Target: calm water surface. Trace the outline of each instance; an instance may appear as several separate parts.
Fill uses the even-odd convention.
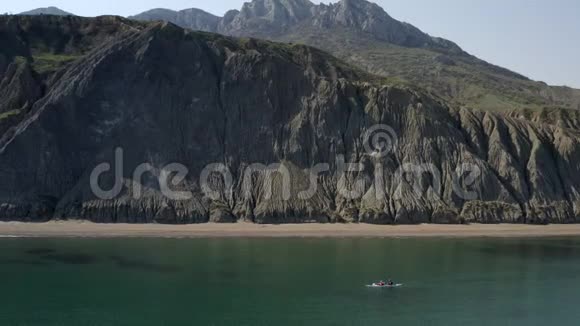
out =
[[[0,325],[447,325],[578,325],[580,318],[580,239],[261,239],[0,239]],[[389,276],[406,285],[397,289],[368,289],[364,285]]]

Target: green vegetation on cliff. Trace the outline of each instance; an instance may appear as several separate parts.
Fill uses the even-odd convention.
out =
[[[19,114],[20,114],[20,110],[12,110],[5,112],[1,112],[0,115],[0,121],[1,121],[10,117],[15,116]]]
[[[42,53],[44,54],[33,55],[33,62],[32,66],[34,70],[41,74],[48,73],[56,71],[61,68],[65,65],[79,58],[81,56],[75,55],[54,54],[50,53]]]

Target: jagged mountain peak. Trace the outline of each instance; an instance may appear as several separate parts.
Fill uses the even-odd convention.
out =
[[[460,105],[467,105],[477,108],[495,110],[509,108],[531,108],[555,107],[580,108],[580,91],[569,92],[531,81],[524,76],[486,62],[468,54],[452,41],[431,36],[410,24],[396,20],[377,4],[364,0],[343,0],[328,4],[315,4],[307,0],[254,0],[245,4],[242,9],[229,11],[221,18],[211,18],[211,23],[199,24],[206,20],[193,15],[165,18],[159,16],[155,18],[140,15],[132,18],[147,20],[165,20],[190,29],[207,31],[232,36],[261,38],[276,41],[307,44],[325,50],[370,72],[390,78],[398,79],[433,90]]]
[[[452,42],[433,38],[412,25],[395,20],[377,4],[364,0],[342,0],[334,3],[317,5],[308,0],[253,0],[243,4],[241,10],[230,10],[222,17],[217,17],[198,9],[190,9],[177,12],[172,11],[152,10],[130,18],[141,20],[166,20],[187,28],[219,33],[236,36],[248,36],[268,38],[285,33],[293,28],[312,28],[321,29],[346,28],[373,36],[379,40],[402,46],[415,47],[434,47],[461,52],[460,48]]]
[[[383,9],[375,3],[364,0],[340,0],[333,4],[332,3],[329,5],[333,5],[338,6],[344,8],[351,8],[349,9],[358,8],[362,8],[383,11]]]
[[[242,11],[244,8],[261,7],[271,8],[274,6],[282,6],[289,10],[296,9],[306,9],[315,6],[313,3],[308,0],[251,0],[253,1],[245,2],[242,7]]]
[[[433,38],[412,25],[392,18],[384,9],[375,3],[364,0],[343,0],[328,5],[322,4],[317,7],[317,13],[314,15],[313,24],[319,27],[324,28],[345,27],[352,30],[361,31],[371,35],[379,40],[402,46],[415,47],[430,47],[445,48],[449,50],[462,51],[457,45],[449,41],[445,42]]]
[[[334,3],[327,4],[322,3],[317,7],[324,8],[331,8],[337,12],[345,15],[358,16],[370,16],[385,17],[390,19],[394,19],[381,7],[375,3],[364,0],[341,0]]]
[[[246,25],[255,25],[257,20],[262,21],[262,23],[268,23],[277,27],[283,27],[297,23],[312,16],[311,9],[315,5],[307,0],[252,0],[254,1],[244,3],[243,7],[232,21],[234,25],[230,29],[236,29]]]

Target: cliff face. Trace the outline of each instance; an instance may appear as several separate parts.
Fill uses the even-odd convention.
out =
[[[23,40],[45,40],[41,42],[19,42],[7,37],[0,38],[0,75],[17,97],[2,97],[3,111],[22,110],[17,120],[6,122],[0,140],[0,219],[42,221],[55,218],[75,218],[103,222],[136,222],[184,223],[250,221],[261,223],[285,223],[289,222],[450,223],[466,222],[563,223],[579,221],[580,135],[572,129],[501,114],[458,109],[433,96],[412,89],[383,85],[377,78],[358,71],[320,51],[304,46],[236,39],[185,30],[168,23],[141,24],[117,18],[0,17],[0,32],[7,36],[6,28],[17,28]],[[118,194],[109,199],[99,198],[91,187],[91,172],[104,161],[119,169],[122,181]],[[366,148],[366,132],[380,125],[390,126],[389,136],[399,141],[383,156]],[[190,192],[191,198],[168,198],[159,180],[170,163],[180,163],[189,169],[185,180],[171,179],[170,190]],[[465,163],[478,168],[482,175],[464,186],[475,194],[469,198],[459,195],[455,173]],[[248,179],[245,172],[256,163],[264,164],[281,163],[290,175],[288,183],[279,175],[270,178],[267,173],[255,173]],[[231,173],[231,186],[215,172],[206,180],[213,193],[209,194],[200,181],[208,164],[223,164]],[[440,183],[429,173],[415,177],[396,174],[404,166],[433,168],[440,177]],[[49,71],[37,62],[48,55],[70,58]],[[114,188],[115,174],[111,171],[102,174],[97,183],[104,189]],[[342,156],[345,162],[362,164],[360,171],[342,174],[339,167]],[[309,171],[319,163],[329,163],[329,170],[313,178]],[[83,33],[95,25],[107,26],[107,34]],[[45,25],[53,27],[46,35],[28,27]],[[116,148],[123,148],[122,164],[114,159]],[[133,177],[143,163],[149,164],[143,176]],[[302,194],[314,183],[319,187],[307,197]],[[27,110],[20,107],[28,99]]]
[[[17,16],[7,16],[0,18],[0,42],[2,46],[0,53],[0,134],[4,134],[8,127],[20,121],[27,115],[34,105],[61,76],[60,71],[71,63],[111,40],[124,37],[125,33],[130,33],[143,28],[144,24],[111,17],[104,17],[93,19],[86,19],[70,16],[66,17],[48,16],[37,17]]]

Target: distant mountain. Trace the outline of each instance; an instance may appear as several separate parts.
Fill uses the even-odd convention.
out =
[[[154,9],[133,17],[128,18],[133,19],[150,21],[157,20],[166,21],[195,30],[208,31],[216,32],[220,18],[204,11],[199,9],[188,9],[180,11],[176,11],[165,9]]]
[[[442,48],[461,53],[463,51],[452,42],[430,36],[411,25],[400,22],[392,18],[379,6],[369,2],[358,0],[344,0],[336,4],[324,5],[326,4],[315,5],[307,0],[255,0],[243,5],[241,11],[233,10],[226,13],[224,17],[219,17],[198,9],[188,9],[180,11],[174,11],[166,9],[154,9],[128,18],[139,20],[156,20],[169,21],[186,28],[237,36],[248,36],[263,38],[281,37],[292,31],[298,26],[324,30],[326,29],[347,28],[371,34],[380,40],[401,46]]]
[[[67,16],[72,16],[74,15],[70,13],[60,9],[56,7],[49,7],[45,8],[39,8],[21,13],[17,15],[48,15]]]
[[[550,87],[544,83],[532,81],[522,75],[488,63],[464,52],[459,46],[448,40],[430,36],[412,25],[392,19],[379,5],[363,0],[343,0],[337,3],[316,5],[307,0],[254,0],[244,4],[241,10],[231,10],[222,17],[214,16],[201,10],[191,9],[178,12],[158,9],[130,17],[139,20],[165,20],[186,28],[242,37],[252,37],[284,42],[302,43],[323,49],[361,68],[389,79],[418,86],[436,93],[457,105],[463,105],[486,110],[530,109],[535,110],[580,109],[580,90],[561,87]]]

